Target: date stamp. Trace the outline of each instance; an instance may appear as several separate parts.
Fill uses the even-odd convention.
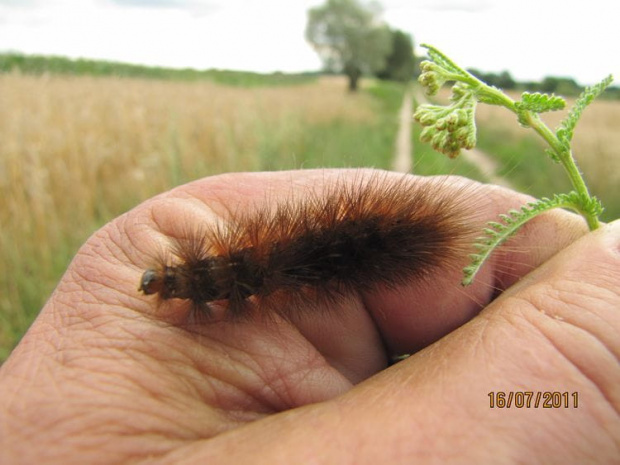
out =
[[[500,409],[507,408],[527,409],[534,408],[536,409],[541,408],[546,409],[575,408],[579,408],[579,392],[539,391],[492,391],[488,393],[490,409],[496,408]]]

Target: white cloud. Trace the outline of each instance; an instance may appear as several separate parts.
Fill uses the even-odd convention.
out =
[[[496,0],[491,7],[473,13],[460,10],[444,11],[426,11],[412,2],[398,10],[388,10],[386,18],[390,24],[412,33],[417,43],[425,42],[436,46],[467,67],[475,67],[485,71],[496,71],[508,70],[519,79],[540,79],[546,75],[569,76],[575,77],[583,83],[594,83],[613,71],[620,79],[620,31],[616,26],[616,9],[611,2],[604,0],[590,0],[586,8],[582,2],[523,0],[517,2],[504,2]]]
[[[243,69],[261,71],[294,71],[320,69],[319,59],[304,39],[307,9],[322,4],[323,0],[21,0],[0,0],[0,50],[18,50],[28,53],[58,54],[74,57],[87,57],[180,67]],[[538,79],[548,74],[573,76],[586,83],[596,82],[610,71],[620,75],[620,29],[616,27],[616,8],[613,1],[591,0],[587,3],[555,0],[521,0],[517,2],[494,0],[384,0],[384,18],[393,26],[411,33],[416,43],[427,42],[437,46],[465,66],[488,71],[508,70],[519,79]]]

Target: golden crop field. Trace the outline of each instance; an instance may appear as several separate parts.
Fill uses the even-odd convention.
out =
[[[38,311],[78,247],[96,228],[145,199],[178,184],[219,172],[291,168],[306,163],[307,139],[303,137],[309,127],[342,125],[342,122],[362,124],[374,118],[370,97],[365,95],[350,96],[345,91],[345,82],[339,79],[321,79],[314,83],[284,87],[245,88],[219,85],[209,82],[183,82],[93,77],[31,76],[11,74],[0,76],[0,251],[3,271],[0,275],[0,360],[4,358]]]

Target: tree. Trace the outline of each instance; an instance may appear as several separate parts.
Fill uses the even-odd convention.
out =
[[[390,30],[391,34],[392,48],[391,52],[387,57],[385,67],[376,74],[381,79],[385,79],[406,82],[410,81],[414,77],[416,64],[412,39],[410,35],[400,30]]]
[[[552,93],[556,93],[560,95],[567,95],[571,96],[578,95],[582,90],[574,79],[567,77],[546,76],[543,80],[540,85],[541,92]]]
[[[353,91],[357,90],[359,77],[364,73],[374,73],[385,67],[386,59],[391,50],[391,35],[388,27],[379,20],[380,9],[377,3],[363,4],[355,0],[327,0],[326,4],[309,10],[306,37],[320,56],[326,69],[332,71],[344,72],[349,79],[349,89]]]

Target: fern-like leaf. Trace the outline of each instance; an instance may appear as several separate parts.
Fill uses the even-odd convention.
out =
[[[457,65],[445,55],[433,46],[426,44],[421,44],[421,47],[426,48],[429,57],[432,61],[446,70],[452,73],[463,76],[469,76],[469,74],[464,70]]]
[[[613,76],[609,75],[599,83],[591,87],[587,87],[580,95],[564,120],[561,122],[556,134],[559,140],[568,148],[573,137],[575,127],[585,108],[609,86],[613,81]]]
[[[476,240],[475,246],[477,253],[470,255],[472,262],[463,270],[464,278],[462,282],[465,286],[471,284],[482,265],[496,248],[518,231],[528,221],[545,212],[555,208],[567,208],[580,213],[597,211],[600,215],[601,208],[600,203],[595,199],[585,199],[578,193],[574,191],[567,194],[555,195],[552,199],[543,198],[522,207],[520,211],[512,210],[506,214],[500,216],[500,222],[490,222],[484,231],[485,235]]]
[[[551,94],[535,93],[524,92],[521,97],[521,101],[516,103],[517,109],[527,110],[538,113],[561,110],[565,108],[566,102],[562,97]]]

